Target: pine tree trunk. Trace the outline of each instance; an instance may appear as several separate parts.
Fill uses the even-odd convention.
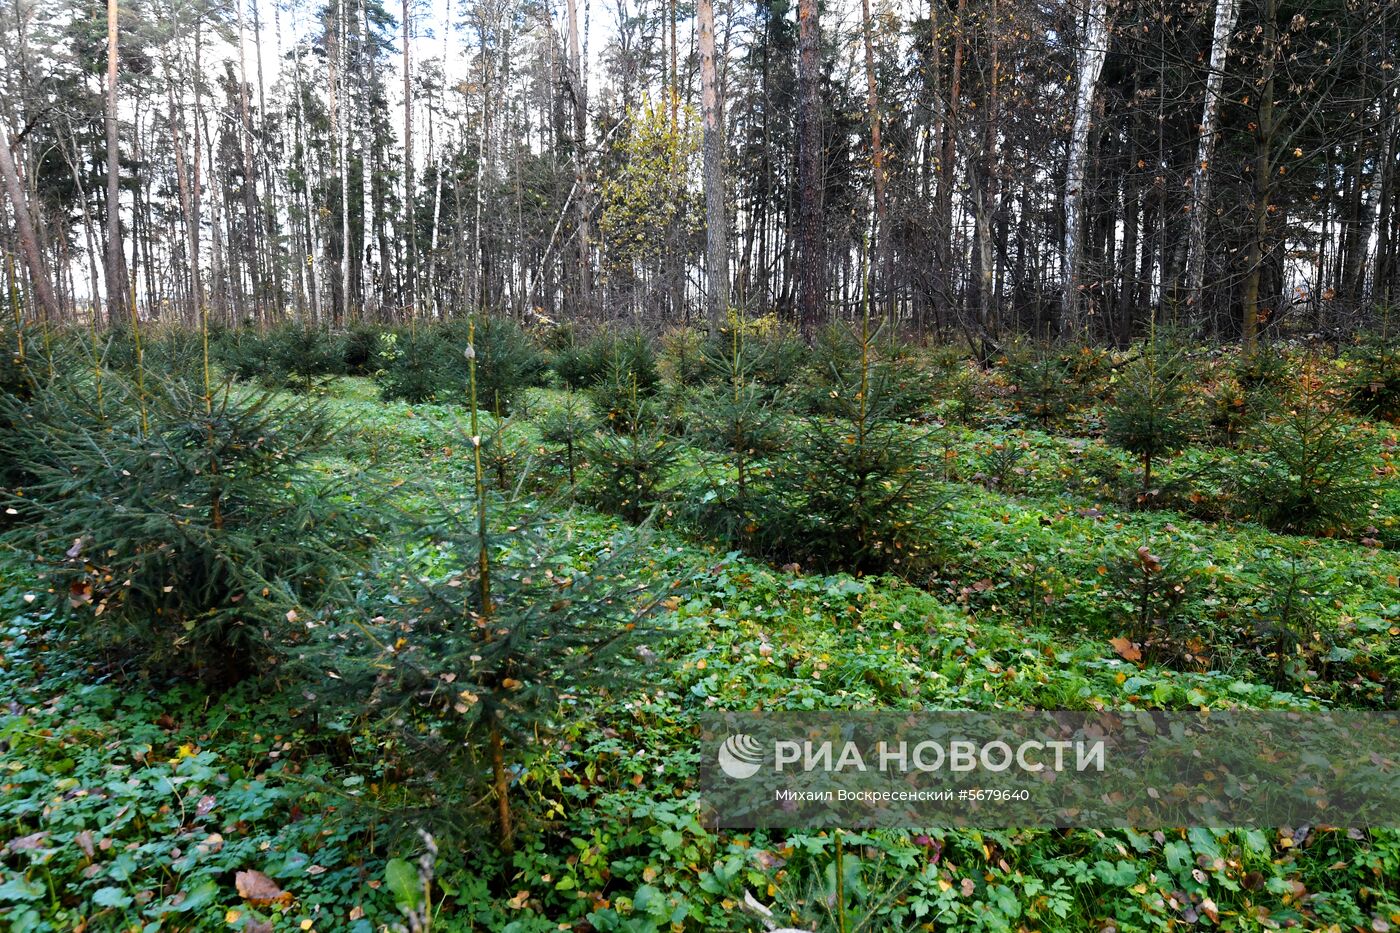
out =
[[[1264,83],[1260,91],[1257,111],[1253,173],[1254,197],[1252,211],[1252,228],[1246,258],[1246,276],[1242,304],[1241,337],[1243,348],[1253,350],[1260,316],[1262,269],[1265,256],[1273,168],[1272,164],[1274,92],[1276,61],[1278,0],[1266,0],[1263,26],[1263,54],[1266,58]]]
[[[413,112],[414,100],[412,88],[412,21],[410,0],[402,0],[402,45],[404,80],[404,226],[409,240],[405,277],[407,314],[410,319],[416,317],[418,285],[418,255],[415,175],[413,140]]]

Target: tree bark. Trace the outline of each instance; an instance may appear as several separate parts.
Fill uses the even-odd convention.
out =
[[[1081,333],[1084,327],[1079,298],[1080,277],[1083,248],[1082,211],[1093,104],[1099,79],[1106,54],[1108,38],[1107,0],[1091,0],[1083,35],[1083,45],[1078,58],[1078,75],[1073,126],[1071,134],[1064,201],[1063,291],[1060,330],[1062,336]]]
[[[45,268],[42,255],[34,229],[25,191],[21,183],[11,151],[10,139],[0,139],[0,171],[12,208],[21,251],[29,272],[34,294],[45,319],[56,322],[61,318],[61,312]]]
[[[798,185],[797,276],[799,325],[805,337],[811,341],[825,316],[825,255],[826,243],[823,209],[823,174],[820,49],[821,38],[817,0],[799,0],[798,13],[799,34],[798,101]]]
[[[707,259],[706,266],[708,280],[707,307],[711,327],[717,329],[722,323],[728,306],[729,292],[727,228],[723,171],[724,138],[715,46],[713,0],[698,0],[697,9],[702,95],[703,155],[707,217],[706,236]]]
[[[114,323],[122,318],[128,301],[128,286],[120,223],[120,179],[119,138],[117,114],[118,91],[119,41],[118,0],[107,0],[107,89],[105,114],[106,160],[106,278],[108,321]]]
[[[884,267],[881,258],[884,254],[886,234],[886,203],[884,158],[881,135],[881,117],[874,52],[871,10],[871,0],[862,0],[862,28],[867,90],[867,107],[870,137],[872,178],[875,220],[873,226],[870,245],[871,267],[874,273],[867,281],[882,282]]]
[[[1246,275],[1241,313],[1241,341],[1245,350],[1253,350],[1260,317],[1262,268],[1267,251],[1265,241],[1268,234],[1269,204],[1271,194],[1273,165],[1272,159],[1275,79],[1278,33],[1277,20],[1279,0],[1266,0],[1262,26],[1265,72],[1257,109],[1253,171],[1253,198],[1251,233],[1246,258]]]
[[[1200,131],[1196,164],[1194,168],[1191,195],[1190,233],[1188,243],[1187,280],[1188,304],[1194,306],[1199,304],[1204,282],[1206,246],[1205,232],[1209,190],[1209,170],[1214,148],[1224,74],[1231,36],[1238,13],[1238,0],[1216,0],[1215,21]]]
[[[567,0],[568,64],[568,81],[573,102],[573,149],[576,195],[575,205],[577,250],[577,295],[580,311],[585,317],[591,315],[592,293],[591,254],[589,231],[589,188],[587,158],[587,90],[583,79],[577,6],[576,0]]]

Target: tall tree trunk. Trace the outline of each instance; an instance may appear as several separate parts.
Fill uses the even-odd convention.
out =
[[[114,323],[123,317],[128,300],[128,287],[120,221],[119,137],[117,116],[119,48],[118,0],[107,0],[107,90],[105,111],[106,163],[106,280],[108,320]]]
[[[346,92],[346,24],[344,0],[337,0],[336,35],[336,47],[331,56],[331,113],[336,135],[339,161],[341,222],[340,265],[340,306],[338,310],[342,321],[350,321],[351,297],[351,259],[352,251],[350,231],[348,142],[348,119],[345,112],[348,99]]]
[[[415,177],[414,172],[413,125],[412,119],[414,102],[412,87],[412,20],[410,0],[402,0],[402,45],[404,80],[404,225],[408,240],[408,250],[405,276],[407,313],[410,320],[416,316],[418,284],[418,256]]]
[[[18,175],[17,168],[11,153],[11,144],[9,138],[0,138],[0,172],[11,204],[21,252],[29,272],[34,295],[45,320],[56,322],[60,319],[61,313],[45,268],[30,214],[26,193]]]
[[[254,304],[253,313],[261,320],[264,314],[264,287],[258,234],[261,223],[257,205],[257,174],[254,167],[253,146],[253,130],[251,118],[246,65],[244,0],[237,0],[238,96],[242,147],[242,197],[245,217],[244,246]]]
[[[823,145],[820,52],[821,36],[817,0],[799,0],[798,11],[799,36],[798,91],[798,170],[797,279],[799,324],[804,335],[810,340],[825,317],[825,261],[826,241],[823,209]]]
[[[706,234],[708,291],[707,306],[711,327],[716,329],[722,324],[729,300],[727,228],[723,171],[724,138],[714,35],[714,13],[712,0],[698,0],[697,9],[702,92],[703,154],[707,216]]]
[[[1188,240],[1187,285],[1189,306],[1198,306],[1204,284],[1206,245],[1205,234],[1209,189],[1209,170],[1213,154],[1224,73],[1232,33],[1238,12],[1238,0],[1216,0],[1215,20],[1196,162],[1194,167],[1191,194],[1190,232]]]
[[[1273,166],[1272,155],[1274,124],[1274,99],[1278,33],[1277,20],[1279,0],[1266,0],[1262,27],[1263,33],[1264,79],[1258,100],[1253,168],[1253,197],[1251,231],[1246,258],[1246,274],[1241,312],[1241,340],[1246,351],[1254,348],[1260,316],[1262,271],[1266,250]]]
[[[363,105],[359,108],[362,209],[360,227],[361,240],[360,257],[360,287],[362,307],[371,320],[377,311],[373,253],[376,204],[374,193],[374,162],[376,146],[374,121],[370,102],[372,74],[374,66],[367,6],[364,0],[360,0],[359,13],[361,33],[357,71],[364,99]],[[387,256],[381,252],[380,265],[387,267]]]
[[[965,22],[966,0],[958,0],[953,28],[954,46],[950,72],[949,90],[942,123],[942,143],[939,158],[939,174],[936,194],[935,245],[936,262],[938,267],[936,274],[936,298],[941,310],[953,302],[952,209],[952,194],[955,183],[956,153],[959,131],[962,89],[962,75],[965,47]]]
[[[568,81],[573,104],[573,149],[576,194],[575,203],[577,254],[577,298],[580,312],[586,317],[591,314],[592,292],[591,252],[589,230],[589,190],[587,156],[587,91],[582,72],[580,35],[576,0],[567,0]]]
[[[871,0],[862,0],[862,32],[867,90],[866,101],[870,135],[872,176],[875,222],[873,226],[870,246],[872,281],[881,281],[884,271],[884,264],[880,261],[885,251],[887,209],[886,205],[884,156],[881,135],[881,115],[875,64],[873,30],[871,12]]]
[[[1060,329],[1062,335],[1078,334],[1085,328],[1080,312],[1079,291],[1080,268],[1083,251],[1082,211],[1093,106],[1099,78],[1106,55],[1108,39],[1107,0],[1091,0],[1083,35],[1083,46],[1079,54],[1074,118],[1070,141],[1064,200],[1063,289]]]
[[[203,288],[199,262],[196,226],[186,162],[184,144],[180,131],[180,121],[174,93],[174,77],[167,62],[167,95],[172,148],[174,155],[179,199],[185,227],[190,273],[190,297],[192,314],[197,314],[203,302]]]

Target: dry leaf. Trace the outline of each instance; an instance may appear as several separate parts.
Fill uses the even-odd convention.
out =
[[[1117,653],[1124,659],[1131,662],[1135,662],[1141,660],[1142,654],[1137,645],[1126,638],[1122,637],[1110,639],[1110,643]]]
[[[254,906],[270,906],[278,904],[286,905],[291,903],[292,896],[283,890],[268,876],[256,870],[239,871],[235,877],[236,888],[240,896]]]

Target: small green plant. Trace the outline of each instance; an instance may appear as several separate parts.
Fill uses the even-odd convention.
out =
[[[1255,556],[1261,579],[1259,596],[1251,608],[1253,633],[1260,651],[1273,661],[1273,681],[1281,688],[1307,679],[1309,663],[1332,647],[1332,631],[1326,623],[1325,607],[1332,597],[1327,581],[1318,570],[1316,562],[1302,559],[1296,554],[1281,555],[1272,551],[1261,551]]]
[[[1022,417],[1043,429],[1048,429],[1060,423],[1075,409],[1078,393],[1069,360],[1042,347],[1011,353],[1006,364],[1006,372],[1011,384],[1017,410]]]
[[[603,510],[618,514],[634,524],[641,523],[662,500],[662,493],[669,469],[676,459],[678,451],[662,420],[645,398],[640,398],[634,386],[624,395],[622,404],[609,413],[603,429],[596,432],[584,442],[583,450],[592,467],[593,474],[587,489],[593,502]]]
[[[1142,465],[1141,497],[1147,498],[1151,494],[1154,462],[1181,449],[1189,440],[1192,424],[1188,404],[1189,370],[1183,355],[1154,340],[1144,347],[1141,354],[1123,371],[1121,383],[1106,417],[1107,436],[1110,443],[1138,457]]]
[[[1120,603],[1129,613],[1128,638],[1115,643],[1120,655],[1134,661],[1143,654],[1163,662],[1196,667],[1206,666],[1208,647],[1200,630],[1190,624],[1191,592],[1194,570],[1183,555],[1159,556],[1149,543],[1139,546],[1131,556],[1116,560],[1110,573]]]
[[[1400,348],[1395,340],[1384,335],[1363,344],[1353,355],[1353,366],[1348,385],[1350,391],[1349,406],[1363,416],[1400,422]]]
[[[994,491],[1015,492],[1019,484],[1019,477],[1026,472],[1020,465],[1027,452],[1028,445],[1023,442],[1015,442],[1008,439],[993,443],[978,455],[977,460],[978,469],[974,478],[980,478],[986,489]]]
[[[826,568],[861,573],[895,572],[912,573],[926,566],[933,554],[928,528],[943,499],[919,432],[899,420],[909,402],[903,386],[878,358],[878,333],[865,324],[852,337],[858,349],[853,365],[829,360],[828,386],[820,415],[810,416],[792,444],[775,463],[769,509],[760,525],[757,537],[767,552]]]
[[[1368,462],[1368,455],[1350,419],[1323,379],[1308,371],[1281,410],[1258,426],[1248,438],[1251,454],[1232,481],[1247,514],[1273,530],[1305,534],[1337,534],[1364,519],[1375,492],[1375,479]]]
[[[781,426],[770,389],[756,382],[747,368],[751,360],[743,351],[744,338],[735,330],[728,352],[706,357],[708,370],[725,374],[725,380],[694,397],[688,420],[691,425],[690,439],[700,451],[701,489],[688,504],[689,520],[717,538],[740,546],[749,544],[761,518],[764,477],[754,475],[781,447]]]
[[[1241,354],[1236,360],[1232,368],[1232,376],[1249,392],[1263,391],[1270,392],[1286,389],[1291,377],[1291,366],[1287,355],[1275,346],[1261,343],[1252,350]]]
[[[377,617],[360,621],[354,642],[329,634],[315,649],[335,675],[325,688],[354,705],[360,719],[401,737],[418,769],[402,781],[423,803],[418,818],[435,820],[457,842],[470,846],[477,823],[495,823],[497,847],[506,854],[515,850],[522,826],[512,787],[519,769],[542,751],[539,739],[580,714],[589,697],[605,701],[609,691],[626,684],[643,663],[632,650],[646,633],[662,596],[633,575],[640,538],[635,534],[614,536],[604,549],[580,556],[557,533],[556,516],[535,512],[534,521],[506,521],[514,502],[488,490],[476,412],[476,352],[471,342],[467,346],[475,491],[466,510],[443,504],[412,534],[429,538],[438,562],[433,573],[414,575],[400,604],[413,607],[400,618]]]
[[[23,423],[7,454],[15,456],[32,479],[7,501],[27,522],[10,543],[32,553],[44,573],[54,607],[72,621],[71,635],[117,663],[227,686],[265,669],[280,642],[303,629],[299,621],[342,576],[353,539],[344,509],[334,503],[307,465],[331,433],[323,411],[307,402],[283,403],[227,387],[214,394],[175,378],[148,375],[144,387],[122,375],[106,373],[99,401],[93,384],[74,380],[45,387],[20,409],[6,402],[6,415]]]
[[[589,402],[576,393],[568,392],[558,406],[551,409],[545,414],[540,424],[541,437],[545,442],[556,446],[561,461],[566,470],[570,494],[574,495],[577,485],[577,472],[582,446],[597,427]]]

